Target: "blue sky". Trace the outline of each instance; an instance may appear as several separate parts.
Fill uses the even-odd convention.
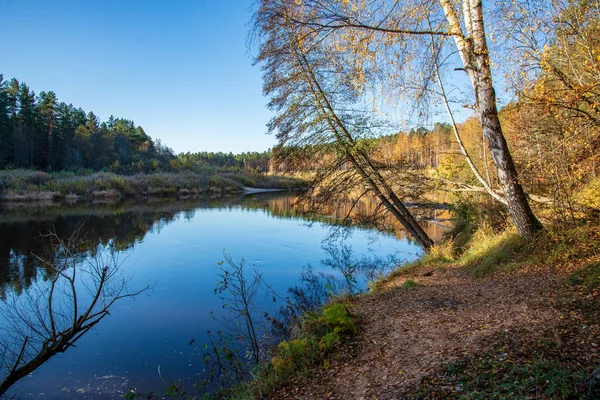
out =
[[[26,83],[36,92],[53,90],[61,100],[95,113],[105,121],[111,114],[133,120],[155,139],[159,139],[176,151],[263,151],[275,144],[275,138],[266,134],[266,124],[272,115],[266,108],[267,98],[263,97],[260,68],[252,65],[252,55],[246,47],[253,0],[0,0],[0,41],[1,45],[0,72],[8,79],[14,77]]]

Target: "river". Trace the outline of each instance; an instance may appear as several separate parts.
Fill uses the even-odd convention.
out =
[[[330,266],[340,262],[382,266],[353,271],[356,276],[353,290],[363,290],[368,279],[385,272],[395,264],[413,260],[421,255],[420,249],[400,232],[393,234],[360,227],[339,227],[335,223],[344,212],[310,222],[292,209],[295,196],[287,193],[268,193],[220,198],[179,201],[155,201],[118,204],[66,205],[47,207],[3,205],[0,220],[0,298],[4,307],[0,325],[3,330],[2,343],[4,349],[13,349],[1,353],[0,380],[6,376],[20,348],[17,332],[24,336],[31,336],[24,327],[16,330],[8,315],[17,309],[47,288],[55,275],[43,262],[63,260],[56,252],[56,238],[67,239],[79,228],[80,232],[76,248],[78,253],[93,257],[103,250],[105,255],[118,255],[119,279],[127,279],[125,290],[132,293],[149,286],[140,295],[121,299],[110,307],[110,313],[76,342],[76,346],[56,355],[10,388],[7,395],[35,399],[119,398],[131,387],[139,392],[164,390],[172,381],[179,381],[185,388],[205,378],[202,357],[204,344],[208,343],[207,332],[222,329],[217,317],[223,312],[222,303],[214,290],[219,282],[219,263],[228,255],[237,263],[244,259],[247,270],[260,272],[264,281],[281,297],[286,297],[288,288],[299,285],[302,272],[311,271],[339,278],[344,286],[344,273]],[[438,238],[445,229],[434,223],[426,226],[430,235]],[[26,353],[31,357],[36,349],[31,344]],[[48,311],[41,306],[38,315]],[[266,302],[265,307],[279,307]],[[29,315],[37,314],[29,307]]]

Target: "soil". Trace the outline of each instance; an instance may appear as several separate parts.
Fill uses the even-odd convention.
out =
[[[441,373],[449,364],[474,355],[497,351],[499,342],[508,338],[519,345],[509,351],[523,351],[517,347],[532,343],[551,342],[558,353],[568,360],[595,363],[599,362],[600,327],[597,309],[587,310],[573,305],[598,294],[580,293],[571,285],[566,284],[565,276],[549,271],[542,271],[484,278],[474,278],[458,268],[421,269],[410,275],[397,277],[389,282],[383,294],[362,296],[354,301],[353,310],[361,319],[360,333],[337,351],[324,368],[312,371],[268,397],[279,399],[391,399],[406,398],[407,394],[424,380]],[[403,288],[407,278],[417,283],[415,288]]]

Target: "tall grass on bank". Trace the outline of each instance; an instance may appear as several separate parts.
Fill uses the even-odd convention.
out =
[[[453,210],[454,228],[446,234],[446,239],[433,247],[429,253],[424,255],[418,260],[409,264],[400,265],[397,269],[372,285],[374,291],[381,290],[397,277],[410,275],[422,268],[431,269],[458,268],[470,275],[477,277],[490,276],[522,270],[554,270],[567,274],[577,269],[578,265],[600,260],[600,232],[597,221],[582,220],[575,224],[565,224],[547,225],[545,230],[532,240],[527,241],[520,237],[512,226],[508,223],[505,210],[494,205],[490,207],[479,203],[457,203]]]
[[[271,176],[254,173],[242,174],[224,173],[202,174],[190,172],[119,175],[109,172],[99,172],[83,171],[78,173],[70,172],[47,172],[28,170],[1,170],[0,175],[0,198],[5,201],[25,201],[67,199],[86,199],[121,198],[143,196],[186,196],[207,193],[222,193],[241,192],[245,186],[261,188],[290,189],[301,188],[305,183],[296,179],[278,176]]]

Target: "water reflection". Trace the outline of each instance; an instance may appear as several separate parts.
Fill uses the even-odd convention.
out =
[[[183,201],[157,200],[140,203],[125,202],[116,204],[74,205],[59,205],[47,207],[1,205],[0,210],[0,299],[5,298],[8,291],[20,293],[38,279],[47,280],[50,272],[39,261],[38,257],[51,258],[54,244],[47,234],[51,228],[61,237],[70,237],[76,228],[85,223],[86,234],[85,239],[78,248],[78,252],[85,252],[110,243],[118,250],[131,249],[150,232],[159,232],[167,225],[180,218],[191,220],[198,209],[219,208],[252,211],[261,210],[274,218],[295,218],[302,214],[295,207],[296,197],[288,194],[265,193],[246,196],[234,196]],[[376,221],[367,216],[377,215],[378,203],[375,198],[364,197],[356,204],[342,202],[336,205],[330,215],[313,217],[313,221],[330,222],[351,221],[363,225],[368,225],[395,232],[396,237],[401,240],[405,239],[412,243],[412,240],[395,220],[384,215]],[[433,208],[421,208],[418,212],[427,233],[435,240],[439,240],[448,227],[449,211]]]
[[[196,387],[202,388],[198,395],[215,392],[252,378],[254,372],[277,353],[278,343],[296,338],[300,328],[299,319],[308,312],[316,311],[338,296],[354,296],[365,291],[368,283],[387,273],[401,261],[393,253],[383,257],[374,253],[356,256],[352,247],[345,243],[349,230],[337,229],[327,236],[321,246],[327,256],[321,260],[318,272],[309,263],[302,271],[296,285],[289,287],[285,293],[279,293],[264,279],[259,268],[248,268],[244,259],[237,262],[225,253],[225,261],[219,264],[219,280],[215,292],[222,302],[223,314],[215,313],[215,320],[219,323],[220,329],[209,333],[210,343],[203,352],[208,373],[204,381]],[[176,382],[173,387],[183,392],[187,389]]]
[[[284,307],[280,311],[274,322],[280,336],[286,337],[290,335],[289,328],[298,317],[309,311],[317,309],[339,295],[352,296],[365,292],[368,288],[368,283],[372,282],[388,273],[395,267],[405,261],[398,258],[396,254],[377,255],[374,251],[360,257],[355,256],[352,247],[344,243],[344,239],[329,235],[323,243],[322,247],[328,256],[320,261],[320,265],[326,267],[325,272],[321,268],[316,271],[310,263],[302,271],[298,280],[298,284],[288,288]]]
[[[359,200],[348,199],[340,200],[326,206],[321,205],[320,212],[325,213],[330,220],[338,221],[346,225],[352,225],[376,228],[381,231],[393,232],[398,240],[404,240],[417,244],[405,230],[395,217],[391,215],[376,196],[363,195]],[[407,204],[407,206],[428,235],[435,242],[440,241],[451,226],[451,215],[445,202],[430,202],[418,204]],[[309,210],[309,205],[304,206]],[[318,220],[324,220],[322,216]]]
[[[231,251],[235,261],[246,256],[249,265],[259,267],[266,281],[283,297],[287,297],[294,313],[340,292],[355,293],[365,289],[365,282],[385,272],[387,266],[418,256],[418,249],[385,235],[380,240],[386,244],[375,251],[367,251],[369,237],[377,235],[375,231],[341,229],[328,234],[330,242],[320,242],[330,229],[319,224],[309,228],[294,207],[295,196],[283,193],[180,201],[152,201],[141,203],[79,205],[44,208],[4,206],[0,214],[0,293],[6,305],[39,290],[49,291],[57,271],[41,260],[62,260],[49,231],[62,238],[69,237],[83,223],[85,235],[71,250],[75,258],[93,255],[100,249],[131,252],[127,267],[139,283],[156,282],[155,289],[134,305],[122,308],[96,327],[94,334],[79,342],[77,351],[69,351],[59,360],[53,359],[46,368],[40,368],[35,377],[22,385],[32,392],[44,390],[47,398],[78,398],[78,390],[85,390],[84,398],[98,398],[92,392],[105,393],[107,389],[89,376],[109,377],[111,382],[118,379],[120,389],[135,386],[144,390],[160,390],[162,380],[176,379],[189,387],[199,378],[199,351],[188,344],[193,340],[198,346],[207,343],[206,329],[217,330],[207,312],[221,308],[213,293],[217,278],[215,264],[222,258],[222,248]],[[362,223],[360,215],[342,207],[329,215],[312,219],[331,223],[341,220]],[[359,208],[366,214],[375,204],[368,201]],[[399,257],[387,254],[398,251]],[[71,390],[68,395],[62,388]],[[354,238],[347,235],[354,231]]]
[[[39,280],[46,281],[52,274],[40,259],[53,259],[56,244],[55,237],[65,238],[70,237],[83,224],[85,228],[85,236],[73,251],[79,255],[110,244],[115,250],[121,251],[132,249],[155,226],[159,227],[163,224],[172,221],[177,213],[135,212],[128,212],[113,215],[97,216],[92,215],[64,217],[60,216],[51,220],[32,220],[15,223],[6,222],[0,224],[0,297],[5,299],[8,292],[14,292],[18,294],[31,287],[32,283]],[[51,230],[56,235],[48,235]]]
[[[49,272],[38,258],[51,258],[55,244],[48,232],[52,229],[58,237],[70,237],[77,228],[84,223],[86,232],[85,238],[75,250],[81,253],[109,244],[119,251],[130,249],[143,240],[146,234],[154,231],[159,232],[167,225],[180,218],[188,220],[193,218],[198,208],[228,207],[239,207],[250,210],[266,207],[273,216],[292,217],[296,214],[291,209],[293,198],[245,197],[236,196],[215,199],[207,198],[195,201],[152,201],[145,203],[98,204],[91,207],[87,205],[39,207],[28,205],[17,207],[4,204],[0,214],[0,298],[5,299],[7,292],[21,293],[39,279],[48,280]]]
[[[119,251],[110,245],[95,248],[93,251],[82,250],[88,246],[81,226],[74,228],[72,235],[65,239],[52,230],[46,235],[42,237],[51,248],[45,249],[50,258],[31,255],[28,260],[36,259],[36,264],[43,268],[43,282],[5,295],[0,307],[0,396],[4,395],[11,386],[37,369],[57,354],[62,353],[71,347],[106,316],[114,303],[122,299],[135,296],[146,289],[130,292],[127,286],[127,280],[120,275]]]

